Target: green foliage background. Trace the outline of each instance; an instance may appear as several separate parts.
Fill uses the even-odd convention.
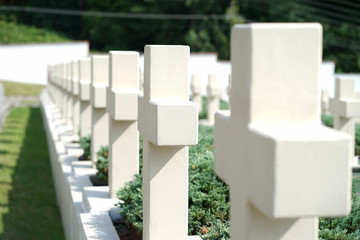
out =
[[[324,59],[336,61],[336,72],[360,72],[360,26],[359,22],[360,14],[360,3],[345,1],[273,0],[184,0],[177,1],[159,0],[105,0],[101,1],[91,0],[65,0],[61,1],[49,0],[1,0],[2,5],[19,6],[72,10],[140,14],[180,14],[201,16],[195,20],[191,18],[180,20],[164,19],[118,18],[49,14],[1,10],[0,14],[7,17],[11,22],[16,22],[62,32],[72,39],[77,40],[90,40],[92,51],[125,50],[134,50],[143,51],[145,44],[188,44],[193,52],[217,52],[220,59],[230,59],[230,33],[232,25],[236,23],[253,22],[319,22],[323,25],[324,35],[324,43],[323,47]],[[218,18],[219,15],[228,17]]]

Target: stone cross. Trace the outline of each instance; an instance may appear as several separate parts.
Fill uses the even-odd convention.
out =
[[[216,75],[211,74],[208,79],[207,92],[208,101],[207,104],[207,119],[209,124],[214,124],[215,114],[219,109],[220,99],[222,92],[221,88],[221,84],[218,80]]]
[[[228,79],[228,81],[227,94],[229,98],[228,103],[228,107],[230,110],[230,99],[231,87],[231,83],[232,79],[231,74],[229,74]]]
[[[188,84],[189,46],[174,46],[146,45],[144,53],[144,96],[139,98],[139,130],[143,135],[143,240],[185,240],[187,235],[188,213],[188,145],[197,145],[198,112],[196,104],[189,101]]]
[[[78,61],[79,69],[79,85],[80,107],[80,137],[85,137],[91,134],[92,116],[92,108],[90,102],[90,96],[91,74],[91,59],[89,58],[85,58]]]
[[[132,180],[134,175],[139,172],[139,139],[137,119],[138,119],[139,74],[139,55],[137,52],[123,51],[109,51],[109,64],[110,68],[109,77],[109,84],[107,96],[108,97],[107,110],[109,114],[109,127],[111,131],[109,133],[109,169],[108,173],[110,197],[115,198],[118,190],[127,182]]]
[[[192,97],[193,102],[195,102],[198,106],[198,108],[199,114],[202,110],[202,102],[201,85],[200,78],[199,74],[192,74],[192,79],[190,89],[191,89]]]
[[[140,91],[143,91],[144,83],[144,74],[142,70],[141,69],[140,67],[139,70],[139,85]]]
[[[71,64],[71,74],[72,84],[73,104],[73,110],[72,114],[73,118],[73,134],[77,136],[78,136],[80,124],[80,108],[79,89],[79,66],[78,68],[79,62],[77,61],[72,61]]]
[[[334,118],[334,129],[344,132],[350,135],[352,139],[351,147],[353,156],[354,154],[355,129],[355,119],[360,116],[360,100],[356,99],[355,92],[355,81],[353,78],[341,77],[337,77],[335,85],[335,97],[332,101],[332,107]],[[354,164],[358,163],[357,162],[357,158],[353,158]]]
[[[57,76],[56,77],[57,71],[57,66],[59,65],[55,64],[53,65],[52,65],[50,77],[52,84],[52,98],[56,106],[57,106],[58,102],[57,101],[57,84],[56,80]]]
[[[298,24],[246,24],[233,26],[231,37],[231,61],[232,65],[231,110],[220,111],[216,114],[215,127],[215,170],[218,176],[230,185],[231,205],[231,239],[244,240],[275,239],[288,240],[292,239],[313,240],[318,238],[318,216],[339,216],[349,214],[351,197],[350,136],[320,125],[320,108],[318,98],[318,73],[321,62],[322,44],[322,25],[311,23]]]
[[[63,97],[65,97],[64,95],[62,86],[63,64],[57,64],[56,69],[56,76],[55,80],[57,88],[57,105],[62,114],[63,114]]]
[[[0,110],[2,110],[3,106],[4,92],[4,88],[2,84],[0,82]],[[0,127],[1,129],[1,125]]]
[[[72,78],[71,71],[71,62],[67,62],[66,65],[66,74],[65,78],[66,84],[67,105],[66,117],[66,121],[68,125],[73,126],[72,116],[73,110],[73,104],[72,85],[72,81],[71,76]]]
[[[55,84],[54,79],[55,69],[56,65],[47,64],[47,77],[48,75],[47,81],[48,81],[47,85],[46,89],[47,88],[49,92],[52,99],[53,100],[54,100],[55,92]]]
[[[67,96],[67,82],[66,80],[67,66],[65,63],[61,63],[60,66],[60,75],[61,91],[62,95],[61,96],[61,107],[63,118],[67,124],[67,109],[68,105]]]
[[[54,67],[54,74],[53,72],[52,76],[54,83],[54,91],[55,95],[54,96],[54,100],[56,104],[56,105],[60,110],[60,103],[61,103],[60,99],[60,95],[59,80],[59,74],[60,64],[56,64]]]
[[[321,109],[322,113],[327,114],[329,114],[329,108],[330,110],[329,101],[329,91],[327,90],[322,90],[321,93]]]
[[[106,110],[107,96],[107,88],[109,80],[109,59],[108,55],[92,55],[91,58],[91,91],[90,100],[92,107],[92,127],[91,150],[92,161],[94,167],[97,160],[97,153],[100,149],[101,146],[106,146],[109,142],[109,118],[108,114]]]
[[[355,93],[355,97],[359,102],[360,100],[360,92],[358,91],[356,91]],[[360,119],[358,116],[355,120],[356,125],[357,124],[360,124]]]

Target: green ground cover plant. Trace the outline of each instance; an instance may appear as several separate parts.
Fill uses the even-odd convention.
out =
[[[95,164],[97,169],[97,173],[96,174],[99,179],[104,181],[108,181],[108,146],[101,146],[99,151],[97,153],[97,161]]]
[[[351,214],[345,217],[341,217],[319,218],[319,240],[356,240],[360,239],[360,200],[359,193],[360,180],[359,176],[353,176],[352,195],[352,205]]]
[[[199,114],[199,119],[206,119],[207,117],[207,98],[208,97],[204,96],[202,98],[202,110]],[[228,103],[225,101],[221,99],[220,100],[220,109],[223,110],[228,109]]]
[[[38,96],[40,93],[45,87],[45,85],[33,84],[21,83],[6,81],[1,80],[0,82],[4,87],[4,92],[5,96]]]
[[[206,240],[225,240],[230,239],[229,203],[229,187],[216,176],[214,172],[213,131],[212,127],[199,126],[199,142],[197,146],[191,146],[189,149],[189,212],[188,216],[189,224],[189,235],[199,235]],[[328,218],[320,218],[319,233],[320,239],[327,240],[351,240],[360,239],[360,199],[357,193],[360,185],[360,176],[355,176],[353,180],[352,207],[351,215],[346,217]],[[121,213],[126,219],[127,228],[134,230],[141,239],[142,232],[142,216],[143,212],[142,199],[142,174],[134,175],[134,180],[127,183],[118,193],[118,198],[123,201],[117,204],[122,208]],[[332,123],[332,116],[328,122]],[[360,129],[358,134],[360,137]]]
[[[37,240],[48,239],[52,239],[56,240],[65,239],[63,232],[61,219],[56,200],[47,146],[46,137],[43,126],[41,113],[39,108],[22,107],[11,110],[0,133],[0,240],[18,239]]]
[[[331,114],[323,114],[322,112],[321,117],[321,119],[325,126],[326,125],[327,127],[331,127],[332,129],[333,125],[333,115]]]
[[[109,153],[109,147],[107,146],[101,146],[99,152],[97,152],[97,162],[94,164],[96,164],[97,172],[96,174],[99,179],[107,182],[108,181],[108,177]],[[140,161],[139,172],[141,172],[142,166],[142,135],[140,135],[139,142],[139,157]]]
[[[204,235],[204,239],[219,239],[229,237],[228,225],[229,209],[229,187],[215,175],[214,168],[213,131],[212,127],[199,126],[199,141],[198,145],[189,147],[189,227],[189,235]],[[127,221],[128,228],[133,229],[140,237],[142,234],[142,174],[135,175],[133,181],[127,183],[118,193],[119,199],[123,201],[118,204],[122,209],[121,212]],[[224,231],[219,233],[218,229],[224,229]]]
[[[83,150],[84,151],[83,155],[78,159],[83,160],[91,160],[91,135],[89,135],[85,137],[81,137],[79,141],[80,145],[80,146]]]

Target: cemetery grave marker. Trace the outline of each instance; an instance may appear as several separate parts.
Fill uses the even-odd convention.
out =
[[[355,92],[355,82],[353,78],[339,77],[336,80],[335,93],[335,97],[332,101],[332,107],[334,118],[334,129],[344,132],[350,135],[352,139],[351,145],[352,155],[354,155],[355,128],[355,118],[360,116],[360,101],[356,99]],[[353,164],[356,165],[358,164],[358,157],[353,157]]]
[[[92,55],[91,58],[91,93],[90,100],[92,107],[92,127],[91,150],[91,156],[94,168],[97,157],[96,153],[100,150],[100,146],[107,146],[109,142],[109,118],[108,114],[106,110],[107,94],[107,90],[109,79],[109,59],[108,55]]]
[[[196,103],[198,106],[198,112],[200,113],[202,110],[202,103],[201,86],[200,78],[199,74],[192,74],[192,79],[190,88],[191,88],[192,97],[192,101]]]
[[[207,114],[207,118],[208,124],[213,125],[214,123],[215,118],[215,114],[220,108],[219,109],[220,103],[220,98],[222,93],[221,84],[218,80],[216,75],[211,74],[209,76],[207,88]]]
[[[115,198],[118,190],[127,182],[132,181],[134,174],[139,173],[139,139],[137,119],[138,119],[138,109],[139,81],[139,55],[137,52],[123,51],[109,51],[109,58],[110,70],[109,74],[110,80],[107,94],[108,98],[107,109],[110,116],[109,121],[110,132],[109,133],[109,167],[108,174],[110,197]]]
[[[139,130],[143,135],[143,240],[151,240],[186,239],[188,219],[188,146],[197,144],[198,113],[196,104],[189,101],[188,86],[188,72],[189,46],[174,46],[146,45],[144,56],[144,96],[139,97],[138,111],[139,115]]]
[[[80,137],[85,137],[91,134],[92,116],[92,108],[90,102],[90,97],[91,75],[91,60],[90,58],[86,58],[78,61],[79,69],[79,85],[80,107]]]
[[[318,239],[318,216],[339,216],[349,214],[351,197],[350,139],[347,135],[320,125],[320,108],[318,98],[318,72],[321,61],[322,37],[321,24],[303,24],[251,24],[237,25],[232,29],[231,40],[232,84],[230,97],[232,105],[231,110],[221,111],[216,114],[215,127],[215,170],[219,177],[230,185],[231,210],[231,239],[247,240],[304,239]]]

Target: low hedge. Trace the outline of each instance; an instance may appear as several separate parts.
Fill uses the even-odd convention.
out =
[[[97,173],[96,174],[99,179],[107,182],[108,180],[108,155],[109,149],[108,151],[108,146],[101,146],[99,151],[97,153],[97,162],[95,163],[97,171]]]
[[[188,235],[203,235],[205,239],[225,239],[229,238],[229,187],[215,175],[214,168],[213,131],[212,127],[199,126],[199,141],[198,145],[189,147],[189,208],[188,231]],[[142,174],[134,176],[134,180],[125,184],[125,187],[118,192],[118,197],[120,201],[117,205],[121,207],[121,214],[126,218],[127,226],[131,229],[135,230],[140,237],[142,234],[142,215],[143,211],[142,200]],[[220,228],[224,231],[219,231]]]
[[[319,240],[356,240],[360,239],[360,202],[359,193],[360,180],[357,176],[353,178],[352,193],[352,205],[351,214],[345,217],[341,217],[319,218]]]
[[[84,151],[83,155],[78,159],[83,160],[91,160],[91,135],[89,135],[85,137],[81,137],[79,141],[80,145],[80,146],[83,150]]]
[[[223,240],[230,239],[229,203],[229,187],[216,176],[214,170],[213,131],[212,127],[199,126],[199,142],[197,146],[191,146],[189,149],[189,192],[188,235],[200,235],[203,239],[210,240]],[[357,194],[360,180],[355,176],[353,182],[352,205],[352,210],[350,215],[346,217],[326,218],[320,218],[319,231],[319,239],[336,240],[342,239],[347,240],[360,239],[359,227],[360,221],[360,201]],[[126,183],[125,187],[118,192],[118,199],[124,201],[117,204],[121,207],[121,214],[125,217],[128,228],[133,229],[140,237],[142,234],[142,216],[143,212],[142,197],[142,175],[140,174],[135,176],[133,181]]]
[[[97,162],[95,163],[97,171],[96,176],[101,180],[108,181],[108,176],[109,156],[109,147],[107,146],[101,146],[99,151],[97,153]],[[140,161],[140,171],[139,171],[141,174],[142,164],[142,135],[140,135],[139,151]]]

